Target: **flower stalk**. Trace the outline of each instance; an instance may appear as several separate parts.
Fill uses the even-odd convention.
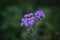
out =
[[[31,13],[27,14],[24,15],[24,18],[22,18],[21,22],[22,20],[21,25],[22,26],[26,27],[27,31],[27,40],[31,40],[32,36],[31,34],[33,31],[32,30],[34,29],[32,29],[34,25],[45,17],[45,15],[43,11],[41,10],[39,10],[34,13],[36,14]]]

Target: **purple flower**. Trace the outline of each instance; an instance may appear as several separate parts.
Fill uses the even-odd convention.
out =
[[[38,12],[37,10],[33,16],[33,13],[26,14],[25,13],[24,18],[22,18],[21,22],[22,20],[21,25],[21,26],[25,26],[27,28],[27,32],[28,31],[32,30],[30,28],[30,26],[33,26],[36,22],[37,21],[38,21],[45,17],[45,15],[43,11],[42,10],[38,10]]]
[[[29,24],[27,23],[25,23],[25,27],[29,27]]]
[[[23,21],[21,24],[21,26],[29,27],[29,23],[27,21]]]
[[[29,26],[33,26],[34,24],[34,22],[30,21],[27,22],[31,25]]]
[[[27,19],[23,18],[25,20],[22,21],[21,26],[26,26],[24,27],[29,26],[27,27],[34,25],[35,21],[33,18],[25,18]]]
[[[26,19],[27,18],[22,18],[22,21],[25,21]]]
[[[28,13],[30,14],[25,14],[24,16],[25,18],[33,16],[33,13]]]
[[[31,18],[31,19],[35,20],[36,19],[33,15]]]
[[[35,23],[35,17],[31,17],[31,19],[30,17],[28,22],[32,27]]]
[[[44,12],[41,10],[39,10],[35,12],[35,17],[38,19],[46,17],[45,16]]]
[[[35,25],[34,24],[35,20],[35,16],[34,18],[33,13],[28,13],[30,14],[25,14],[23,19],[22,17],[22,22],[24,25],[22,26],[26,26],[24,27],[29,26]],[[22,24],[21,23],[21,25],[22,25]]]
[[[28,14],[25,14],[24,17],[28,17]]]

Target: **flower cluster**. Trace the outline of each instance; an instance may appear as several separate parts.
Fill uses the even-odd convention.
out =
[[[28,27],[34,25],[35,21],[35,16],[34,18],[33,13],[29,13],[31,14],[25,14],[23,19],[22,17],[22,19],[21,22],[22,20],[21,26],[23,26]]]
[[[33,26],[36,22],[37,21],[45,17],[45,15],[43,11],[41,10],[39,10],[34,13],[36,14],[31,13],[27,14],[25,14],[21,21],[22,21],[21,26],[24,26],[30,29],[30,26]]]
[[[39,20],[45,17],[45,15],[43,11],[41,10],[39,10],[34,13],[36,14],[34,14],[36,19]]]

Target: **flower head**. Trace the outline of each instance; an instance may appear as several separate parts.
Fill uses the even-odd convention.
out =
[[[45,16],[44,12],[41,10],[39,10],[35,12],[35,17],[38,19],[44,18]]]
[[[30,27],[28,26],[33,26],[35,22],[35,16],[34,18],[33,13],[29,13],[31,14],[25,14],[23,19],[22,17],[22,19],[21,22],[22,20],[21,26]]]
[[[33,16],[33,13],[25,14],[21,21],[22,21],[21,24],[21,26],[25,26],[27,28],[27,32],[28,31],[32,30],[30,28],[30,26],[33,26],[36,22],[37,21],[45,17],[45,15],[43,11],[42,10],[38,10],[38,12],[37,10]]]

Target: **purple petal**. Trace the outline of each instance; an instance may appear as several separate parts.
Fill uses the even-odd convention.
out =
[[[36,20],[35,19],[34,15],[33,17],[31,17],[32,20]]]
[[[28,22],[27,21],[23,21],[24,24]]]
[[[24,18],[25,17],[26,18],[31,16],[29,14],[25,14]]]
[[[29,24],[27,23],[25,23],[25,27],[29,27]]]
[[[28,14],[25,14],[24,17],[28,17]]]
[[[25,14],[24,18],[25,17],[29,17],[33,16],[33,13],[28,13],[30,14]]]
[[[23,18],[22,17],[22,21],[25,21],[27,19]]]
[[[27,22],[31,25],[35,24],[31,21],[29,21]]]

